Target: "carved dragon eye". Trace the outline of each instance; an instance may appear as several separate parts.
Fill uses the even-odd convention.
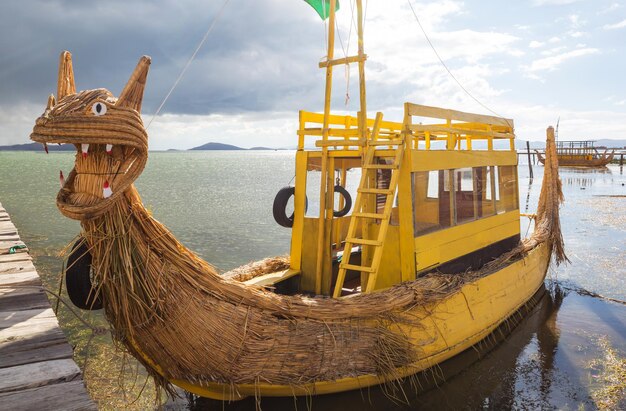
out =
[[[94,115],[99,116],[105,115],[107,111],[107,107],[104,103],[100,102],[97,102],[92,106],[91,110]]]

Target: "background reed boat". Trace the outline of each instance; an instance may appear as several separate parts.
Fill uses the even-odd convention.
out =
[[[557,153],[558,161],[560,166],[577,167],[604,167],[614,159],[614,150],[609,155],[606,148],[602,154],[594,147],[593,141],[557,141]],[[545,164],[545,157],[538,151],[536,151],[538,159],[542,164]]]
[[[329,36],[329,59],[320,65],[327,71],[326,98],[323,114],[300,112],[295,186],[277,196],[278,204],[293,193],[295,210],[292,218],[275,206],[279,222],[292,228],[290,256],[268,258],[222,275],[184,246],[146,210],[133,183],[146,165],[148,138],[139,113],[151,59],[143,56],[117,99],[105,88],[76,92],[70,52],[61,53],[57,97],[51,96],[44,114],[37,120],[30,139],[42,143],[72,143],[78,148],[74,167],[57,195],[57,205],[63,215],[81,221],[82,230],[68,264],[68,291],[82,308],[103,307],[115,340],[143,363],[159,385],[170,390],[172,383],[196,394],[217,399],[238,399],[248,396],[313,395],[350,390],[394,381],[427,370],[481,342],[530,300],[542,285],[553,254],[558,264],[565,259],[558,212],[562,199],[553,129],[547,129],[546,167],[532,236],[520,240],[520,221],[513,120],[406,103],[403,122],[385,121],[381,112],[370,120],[366,114],[363,42],[356,57],[333,60],[333,35]],[[332,66],[349,63],[359,64],[361,114],[357,117],[330,115]],[[307,191],[319,174],[320,197],[317,217],[307,214]],[[352,169],[361,171],[353,207],[347,181]],[[305,138],[315,135],[317,150],[305,150]],[[361,2],[357,0],[359,37],[362,41]],[[335,1],[331,1],[329,29],[333,30]],[[486,142],[487,150],[472,149],[475,141]]]

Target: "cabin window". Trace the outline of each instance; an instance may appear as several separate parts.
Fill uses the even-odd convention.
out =
[[[476,205],[476,210],[477,218],[487,217],[495,214],[495,199],[493,194],[495,185],[491,182],[495,182],[493,176],[495,168],[493,165],[489,167],[478,167],[474,168],[474,177]]]
[[[451,180],[450,175],[453,170],[432,170],[412,173],[414,199],[414,232],[416,236],[435,231],[451,226],[453,219],[453,213],[451,213],[451,202],[450,198]]]
[[[471,168],[454,169],[454,185],[455,189],[454,196],[454,202],[456,214],[456,222],[457,224],[473,220],[476,218],[475,207],[475,183],[474,170]]]
[[[481,167],[426,171],[412,173],[414,205],[414,232],[417,236],[478,219],[518,209],[517,180],[517,170],[515,166],[486,166]]]
[[[517,166],[498,166],[496,172],[496,209],[498,214],[515,210],[519,208],[517,174]]]

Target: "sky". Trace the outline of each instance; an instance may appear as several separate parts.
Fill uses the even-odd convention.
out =
[[[153,57],[142,112],[151,150],[187,149],[212,141],[247,147],[261,146],[293,148],[297,144],[298,110],[323,111],[325,71],[317,67],[326,54],[325,24],[304,0],[228,0],[207,39],[158,115],[154,115],[226,0],[108,0],[103,2],[60,0],[1,1],[0,12],[0,145],[27,143],[36,118],[44,111],[48,95],[56,91],[58,56],[63,49],[72,52],[77,90],[105,87],[118,96],[142,54]],[[536,141],[545,139],[545,129],[559,120],[559,137],[567,140],[626,138],[626,1],[600,0],[459,1],[363,0],[366,11],[364,24],[368,115],[382,110],[385,119],[401,121],[404,101],[513,118],[518,139]],[[339,65],[333,75],[333,113],[354,115],[359,108],[358,71],[354,64],[349,71]],[[357,54],[354,1],[343,0],[337,13],[339,38],[336,42],[335,57]],[[448,68],[448,72],[430,46],[413,13],[411,5],[435,49]]]

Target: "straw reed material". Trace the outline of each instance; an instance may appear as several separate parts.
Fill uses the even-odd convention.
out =
[[[81,220],[84,237],[92,253],[95,278],[115,340],[142,361],[160,386],[168,387],[168,379],[179,379],[199,384],[214,382],[229,384],[262,383],[301,386],[308,383],[371,374],[394,378],[397,368],[415,362],[420,352],[404,334],[389,331],[392,323],[419,327],[419,319],[407,316],[406,309],[432,304],[457,292],[463,285],[519,258],[539,243],[547,241],[554,247],[558,263],[565,259],[558,217],[558,205],[562,197],[552,133],[548,132],[547,162],[534,235],[514,250],[476,272],[453,275],[430,274],[410,282],[402,283],[382,292],[358,295],[348,299],[279,295],[259,287],[247,286],[239,281],[264,273],[286,268],[289,262],[283,257],[268,259],[235,270],[226,278],[184,246],[146,210],[132,182],[142,170],[147,158],[147,138],[139,113],[149,60],[142,59],[119,100],[102,89],[64,96],[38,119],[31,138],[42,143],[58,142],[91,145],[87,156],[77,153],[76,166],[56,200],[63,215]],[[97,102],[107,103],[107,114],[95,116],[90,109]],[[102,187],[105,180],[112,184],[113,196],[104,199]],[[104,148],[106,144],[114,144],[115,151],[109,155]],[[163,377],[144,356],[160,366]]]

